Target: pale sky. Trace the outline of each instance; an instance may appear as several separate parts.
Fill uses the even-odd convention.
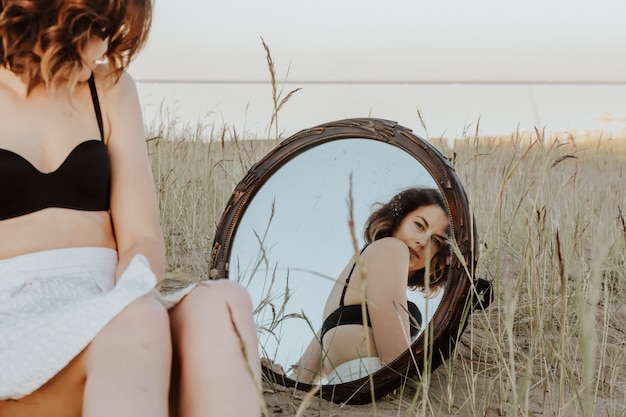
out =
[[[272,52],[280,80],[286,76],[289,67],[289,80],[425,80],[626,81],[626,0],[532,0],[526,1],[450,0],[446,1],[374,0],[226,0],[218,2],[205,0],[156,0],[153,26],[149,43],[131,67],[131,73],[138,79],[268,80],[268,72],[260,36],[264,38]]]

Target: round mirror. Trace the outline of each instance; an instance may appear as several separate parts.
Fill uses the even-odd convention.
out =
[[[330,123],[300,132],[285,141],[256,164],[236,188],[218,225],[211,268],[213,277],[237,280],[247,288],[252,297],[265,376],[276,382],[306,390],[321,384],[321,396],[332,401],[358,403],[370,401],[398,387],[404,377],[414,375],[423,363],[425,329],[429,329],[429,346],[441,351],[433,357],[433,367],[447,355],[451,336],[459,327],[469,288],[465,270],[474,266],[471,223],[463,190],[447,160],[431,145],[395,123],[376,119],[352,119]],[[444,254],[445,262],[437,275],[428,273],[421,285],[404,286],[406,293],[400,307],[386,315],[408,316],[410,333],[406,334],[406,347],[382,360],[383,355],[366,347],[347,356],[341,352],[345,343],[332,331],[344,324],[361,324],[353,327],[361,331],[376,324],[378,314],[370,301],[351,307],[356,318],[328,326],[329,317],[339,310],[338,295],[344,289],[340,302],[357,296],[345,291],[358,261],[370,241],[365,240],[364,233],[374,212],[408,191],[415,190],[432,194],[441,207],[438,219],[424,215],[432,223],[432,242],[447,246],[447,251],[428,244],[428,253]],[[301,372],[301,364],[312,351],[323,351],[321,363],[316,372]]]

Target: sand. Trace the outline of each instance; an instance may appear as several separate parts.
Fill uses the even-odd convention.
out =
[[[548,416],[582,416],[585,400],[582,391],[574,392],[568,380],[575,377],[565,374],[565,382],[561,389],[553,383],[545,383],[549,369],[535,369],[530,372],[522,365],[514,370],[517,387],[513,388],[508,377],[510,370],[499,367],[496,362],[488,357],[495,345],[484,343],[490,338],[481,323],[466,330],[457,346],[454,359],[433,371],[427,401],[422,401],[423,395],[418,394],[418,381],[401,392],[397,391],[377,400],[375,404],[357,405],[337,404],[315,397],[307,399],[307,393],[283,387],[274,387],[264,384],[264,398],[269,416],[346,416],[350,417],[373,416],[387,417],[408,416]],[[603,364],[597,378],[600,382],[591,400],[593,404],[593,416],[626,416],[626,367],[621,366],[626,348],[626,304],[612,314],[613,320],[605,351],[597,353],[596,364]],[[497,311],[475,312],[488,320],[484,323],[496,323]],[[519,326],[516,331],[518,341],[524,338],[525,326]],[[607,358],[618,358],[615,362],[619,366],[612,366]],[[570,371],[582,364],[570,363]],[[514,391],[518,392],[516,406],[515,401]],[[523,351],[523,342],[519,346]]]

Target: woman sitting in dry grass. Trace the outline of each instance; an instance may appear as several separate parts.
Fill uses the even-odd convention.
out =
[[[449,252],[447,241],[449,223],[442,197],[438,190],[411,188],[401,192],[369,216],[364,233],[366,245],[358,259],[352,258],[340,275],[332,289],[325,305],[323,325],[309,345],[289,376],[299,381],[309,383],[322,382],[333,384],[349,381],[362,377],[381,368],[392,361],[410,346],[412,329],[422,324],[415,318],[420,315],[413,303],[407,302],[406,288],[417,289],[434,294],[444,283],[443,276]],[[428,284],[425,275],[427,263],[429,267]]]
[[[257,416],[260,410],[257,392],[260,376],[256,337],[249,294],[230,281],[201,284],[164,298],[155,290],[165,274],[166,262],[155,191],[147,154],[141,111],[134,82],[124,70],[145,41],[151,21],[152,3],[148,0],[0,0],[0,10],[0,224],[0,413],[1,417],[76,416],[167,416],[171,376],[175,381],[173,395],[179,416]]]

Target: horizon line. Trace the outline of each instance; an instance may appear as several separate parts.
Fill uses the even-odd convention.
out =
[[[468,85],[608,85],[626,85],[626,80],[513,80],[455,80],[284,80],[278,85],[287,84],[318,85],[449,85],[453,84]],[[147,78],[135,78],[136,83],[151,84],[256,84],[271,84],[271,80],[252,80],[230,79],[169,79]]]

